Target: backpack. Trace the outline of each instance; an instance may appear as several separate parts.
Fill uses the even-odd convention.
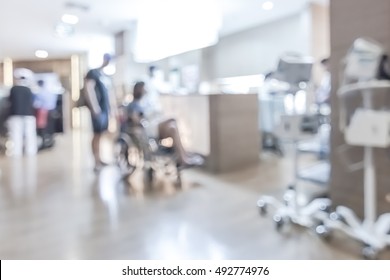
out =
[[[74,105],[78,108],[84,107],[88,107],[89,109],[89,104],[86,95],[86,78],[84,78],[84,83],[82,88],[80,89],[79,98],[76,102],[76,105]]]

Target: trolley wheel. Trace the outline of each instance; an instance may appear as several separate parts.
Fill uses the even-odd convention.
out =
[[[276,230],[279,231],[281,230],[284,225],[284,221],[282,220],[277,222],[276,223]]]
[[[285,206],[289,206],[289,205],[294,199],[294,197],[292,197],[297,195],[295,191],[296,190],[295,185],[289,185],[286,190],[285,194],[283,196],[283,201],[285,205]]]
[[[343,223],[346,223],[345,219],[340,215],[336,212],[332,212],[331,214],[330,212],[329,218],[334,221],[339,221]]]
[[[317,235],[321,237],[323,240],[328,241],[332,238],[332,236],[331,232],[328,227],[321,223],[315,227],[315,231]]]
[[[265,216],[266,215],[268,211],[266,203],[262,200],[259,200],[257,203],[257,204],[259,208],[259,213],[261,216]]]
[[[325,204],[324,204],[320,206],[320,210],[329,214],[331,211],[331,205]]]
[[[275,215],[273,219],[275,223],[276,229],[278,231],[280,231],[284,225],[285,223],[284,219],[280,216],[279,215]]]
[[[377,259],[378,253],[378,251],[372,247],[370,246],[365,246],[362,250],[362,254],[365,259],[369,260],[373,260]]]

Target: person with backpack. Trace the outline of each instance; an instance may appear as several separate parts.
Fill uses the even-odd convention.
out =
[[[110,97],[112,87],[110,78],[103,71],[106,66],[108,66],[112,58],[110,54],[104,54],[103,61],[101,67],[89,70],[85,79],[85,90],[84,90],[86,102],[91,113],[91,117],[93,129],[92,147],[92,151],[95,163],[94,171],[97,172],[108,163],[103,162],[100,156],[100,144],[102,135],[108,131],[110,111],[116,106],[111,106],[110,104],[114,98]]]

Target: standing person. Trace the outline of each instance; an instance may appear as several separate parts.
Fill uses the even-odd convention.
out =
[[[330,113],[331,109],[330,105],[331,89],[331,76],[329,64],[330,63],[329,58],[325,58],[320,61],[324,71],[321,82],[316,92],[316,103],[318,107],[318,113],[321,118],[320,120],[321,124],[319,128],[320,142],[320,149],[318,155],[318,159],[326,159],[329,157],[330,143]]]
[[[324,70],[324,73],[320,84],[316,92],[316,102],[318,106],[320,106],[325,104],[329,105],[330,101],[331,85],[331,76],[329,66],[329,58],[324,58],[320,62]]]
[[[111,89],[111,82],[108,76],[103,71],[105,67],[109,64],[112,58],[110,54],[104,54],[102,66],[100,67],[89,71],[86,76],[85,83],[85,89],[86,99],[90,110],[93,129],[92,150],[95,162],[94,170],[97,172],[108,163],[102,162],[100,155],[100,144],[102,135],[108,130],[109,122],[109,117],[111,108],[115,108],[115,104],[109,105],[113,103],[115,98],[112,96]]]
[[[34,105],[37,109],[37,124],[38,134],[42,139],[41,149],[53,146],[53,141],[50,141],[52,136],[54,132],[53,129],[52,114],[56,107],[57,99],[57,95],[49,91],[46,86],[44,80],[40,80],[37,82],[38,86],[38,90],[36,94]]]
[[[34,115],[33,99],[33,94],[28,86],[28,75],[30,75],[30,71],[26,69],[19,69],[14,72],[15,78],[15,85],[11,88],[9,98],[10,111],[8,123],[10,139],[12,143],[10,147],[10,156],[19,157],[23,155],[23,148],[25,149],[25,153],[30,156],[35,155],[37,150],[36,119]]]

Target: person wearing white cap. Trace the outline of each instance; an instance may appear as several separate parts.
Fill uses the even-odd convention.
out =
[[[37,151],[36,119],[34,115],[33,100],[33,94],[28,86],[30,77],[32,79],[32,72],[27,69],[16,69],[14,73],[15,79],[15,85],[11,88],[9,98],[10,111],[9,115],[8,126],[11,144],[8,151],[11,156],[18,157],[23,156],[23,148],[24,148],[26,155],[35,155]]]

